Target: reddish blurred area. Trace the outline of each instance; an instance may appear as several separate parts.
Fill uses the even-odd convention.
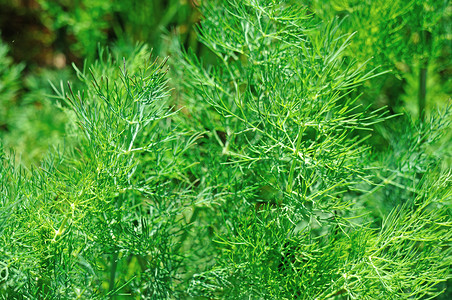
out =
[[[27,66],[36,65],[42,67],[50,67],[63,68],[66,64],[66,60],[79,61],[78,57],[70,52],[69,49],[61,39],[73,39],[75,38],[51,30],[45,26],[42,18],[43,16],[41,8],[37,0],[0,0],[0,37],[10,47],[10,56],[17,62],[24,61]]]

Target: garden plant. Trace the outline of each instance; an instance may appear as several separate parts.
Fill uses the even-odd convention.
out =
[[[450,5],[445,1],[359,1],[223,0],[201,1],[38,1],[28,10],[39,15],[49,34],[50,63],[38,63],[35,58],[20,58],[21,50],[14,50],[14,43],[0,42],[0,299],[451,299],[452,151],[450,84]],[[17,8],[2,0],[0,7]],[[63,57],[68,60],[60,66],[57,59]]]

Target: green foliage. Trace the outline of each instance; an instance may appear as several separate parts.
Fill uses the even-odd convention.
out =
[[[109,51],[102,47],[94,54],[97,42],[106,42],[110,24],[102,18],[125,10],[125,1],[113,4],[89,3],[97,9],[73,6],[78,22],[70,24],[67,13],[61,11],[61,24],[78,34],[78,42],[90,39],[87,61],[83,67],[73,65],[77,79],[68,84],[59,80],[72,78],[64,71],[43,71],[24,80],[28,92],[21,95],[23,107],[9,123],[14,130],[2,136],[0,152],[0,299],[422,299],[448,297],[447,283],[450,278],[452,227],[451,213],[452,191],[450,126],[452,111],[449,105],[419,121],[408,114],[393,115],[387,108],[364,104],[374,95],[384,95],[384,86],[368,83],[401,75],[380,66],[400,59],[399,47],[383,48],[363,24],[373,22],[381,36],[400,33],[396,20],[380,31],[385,19],[366,21],[365,14],[391,13],[390,20],[409,15],[416,2],[396,2],[393,6],[328,0],[324,11],[318,11],[317,2],[262,0],[220,0],[204,2],[200,9],[203,19],[197,26],[197,37],[210,54],[199,57],[199,48],[186,50],[168,37],[169,60],[154,57],[146,44],[131,44],[122,36]],[[45,144],[55,146],[46,152],[41,145],[30,161],[40,160],[39,165],[16,160],[9,150],[15,137],[26,134],[30,139],[48,136]],[[144,10],[129,14],[122,30],[142,38],[154,23],[166,25],[176,12],[171,11],[147,24]],[[447,95],[433,63],[427,88]],[[359,11],[350,21],[333,18],[334,10]],[[416,79],[407,82],[406,100],[415,93]],[[20,66],[8,86],[20,86]],[[15,88],[8,88],[8,103],[16,96]],[[20,152],[30,152],[31,143],[15,149]],[[64,6],[46,7],[50,16]],[[12,62],[6,58],[5,74],[14,68]],[[401,26],[417,26],[417,16]],[[42,78],[51,79],[51,91],[43,85]],[[359,51],[368,39],[372,38],[372,47]],[[188,3],[168,2],[174,8]],[[432,13],[432,23],[443,15]],[[379,49],[388,52],[378,58]],[[88,26],[98,30],[90,35]]]
[[[164,298],[169,296],[179,258],[171,252],[180,230],[178,213],[190,198],[177,196],[184,193],[178,173],[185,167],[180,155],[194,140],[186,140],[182,132],[175,132],[169,120],[171,113],[166,104],[167,95],[164,62],[152,62],[143,56],[148,55],[147,48],[143,47],[120,68],[115,68],[111,56],[91,67],[92,85],[84,72],[79,74],[86,86],[77,94],[70,88],[67,97],[62,93],[60,98],[65,99],[72,126],[69,133],[74,145],[48,158],[39,169],[35,169],[26,174],[16,170],[2,153],[2,219],[6,220],[2,229],[2,245],[9,245],[2,253],[2,261],[8,273],[1,293],[5,298],[22,296],[33,298],[39,295],[48,298],[69,297],[93,297],[117,293],[125,282],[131,286],[133,295]],[[119,265],[122,269],[116,278],[116,269]],[[122,272],[129,269],[134,271],[130,274]]]
[[[0,41],[0,105],[2,108],[0,111],[0,126],[2,127],[6,125],[9,117],[10,111],[16,96],[20,87],[19,80],[22,71],[25,66],[23,64],[15,65],[10,57],[8,56],[9,48],[1,39]]]
[[[343,22],[341,29],[348,33],[356,32],[356,36],[350,46],[348,51],[359,60],[365,60],[373,56],[373,64],[382,65],[393,70],[388,76],[395,75],[397,79],[392,79],[385,76],[373,82],[375,92],[379,94],[382,88],[391,93],[390,97],[386,96],[382,101],[395,111],[400,111],[404,100],[402,96],[404,91],[415,91],[419,102],[415,115],[421,116],[420,110],[425,110],[426,106],[425,92],[436,103],[436,98],[441,97],[433,87],[427,85],[427,77],[449,72],[451,67],[450,60],[443,60],[451,54],[450,7],[448,1],[439,0],[421,1],[367,1],[339,0],[319,1],[313,0],[310,4],[318,17],[323,20],[329,20],[334,17],[340,18]],[[413,75],[417,75],[414,89],[405,86],[405,81],[409,81]],[[440,86],[447,86],[447,75],[440,79]],[[427,76],[427,68],[433,69],[434,73]],[[375,101],[375,93],[371,93],[371,101]],[[427,100],[427,108],[431,102]]]
[[[24,78],[22,83],[27,91],[27,93],[20,96],[21,101],[11,110],[9,118],[7,121],[7,132],[1,134],[3,142],[6,147],[15,149],[16,158],[22,163],[27,166],[40,161],[48,150],[54,146],[59,144],[64,136],[67,122],[67,118],[49,97],[54,92],[49,84],[49,80],[61,80],[64,78],[72,78],[70,72],[47,70],[45,69],[34,75],[29,75]]]
[[[134,41],[144,41],[149,43],[159,50],[161,41],[160,37],[163,32],[178,24],[177,31],[183,35],[188,35],[190,27],[195,20],[190,19],[193,8],[187,1],[172,0],[165,3],[156,0],[148,1],[139,0],[121,1],[84,0],[72,1],[61,0],[57,1],[39,0],[43,14],[44,23],[58,33],[56,37],[59,48],[68,47],[60,44],[72,41],[72,52],[92,60],[95,56],[99,44],[103,45],[114,36],[128,44]]]
[[[51,23],[47,25],[54,28],[54,30],[67,31],[67,34],[78,40],[73,45],[74,51],[86,55],[93,55],[97,48],[98,43],[104,44],[107,40],[108,19],[111,18],[114,6],[113,2],[107,1],[87,1],[83,0],[79,1],[44,1],[39,1],[45,14],[44,23]]]
[[[445,202],[450,200],[450,189],[431,198],[424,196],[430,189],[442,191],[435,186],[424,186],[410,180],[435,165],[430,159],[422,160],[426,152],[419,149],[423,131],[408,132],[402,142],[417,141],[417,145],[394,145],[394,152],[406,151],[406,157],[397,157],[398,168],[403,169],[390,178],[384,178],[387,166],[369,153],[366,131],[384,119],[384,112],[362,110],[357,103],[357,99],[349,96],[352,90],[375,75],[345,54],[351,37],[339,35],[336,23],[316,24],[305,10],[272,2],[229,1],[206,6],[203,12],[207,19],[200,26],[200,38],[219,59],[218,67],[206,69],[194,58],[186,54],[187,103],[192,102],[194,114],[199,114],[203,100],[215,109],[209,121],[203,114],[199,120],[211,135],[213,141],[220,131],[225,138],[217,138],[219,161],[226,168],[214,173],[226,193],[219,217],[226,223],[216,230],[217,254],[213,255],[218,263],[195,277],[189,290],[195,295],[234,299],[238,298],[291,299],[295,294],[302,299],[326,299],[345,294],[352,298],[365,299],[421,296],[434,291],[434,285],[442,280],[420,270],[419,260],[436,270],[435,274],[445,274],[450,258],[441,258],[442,247],[435,243],[419,245],[427,234],[438,235],[435,241],[450,240]],[[369,217],[368,203],[378,203],[382,194],[389,198],[382,216]],[[400,278],[412,278],[415,273],[424,284],[404,286]],[[423,231],[418,219],[433,225]],[[447,125],[438,125],[437,129],[425,134],[430,137]],[[409,181],[413,188],[394,183],[401,180]],[[432,220],[430,205],[439,203]],[[407,204],[403,199],[413,199],[413,193],[418,197]],[[446,183],[451,179],[444,174]]]

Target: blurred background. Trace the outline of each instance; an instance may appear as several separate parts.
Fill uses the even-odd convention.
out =
[[[26,165],[38,163],[48,149],[60,143],[65,131],[65,117],[52,98],[54,92],[49,83],[59,86],[60,82],[77,82],[73,65],[81,69],[95,60],[98,54],[98,48],[108,46],[120,56],[125,56],[132,51],[137,43],[147,43],[156,55],[170,56],[171,69],[177,70],[180,50],[192,49],[206,64],[215,64],[215,57],[198,42],[196,28],[201,20],[200,0],[123,0],[115,1],[93,0],[0,0],[0,138],[5,146],[15,150],[17,159]],[[348,50],[353,58],[363,62],[370,59],[366,68],[391,71],[368,82],[355,93],[362,94],[361,101],[375,107],[388,106],[391,113],[406,113],[413,121],[427,119],[431,112],[450,103],[451,86],[451,22],[452,8],[448,0],[411,1],[361,0],[308,0],[304,1],[286,1],[291,5],[305,5],[318,22],[339,21],[344,34],[355,33]],[[375,143],[377,148],[384,149],[386,143],[382,133],[382,138]]]
[[[49,82],[58,86],[60,82],[77,82],[73,64],[82,70],[84,64],[89,65],[97,58],[98,48],[107,46],[125,56],[132,51],[137,43],[147,43],[155,54],[164,56],[169,54],[171,39],[180,41],[184,47],[189,47],[200,53],[193,25],[199,21],[200,15],[196,8],[196,1],[183,1],[179,0],[159,1],[126,0],[122,1],[87,0],[63,0],[59,1],[37,0],[0,0],[0,137],[5,147],[15,150],[17,159],[26,165],[38,163],[47,150],[60,142],[65,133],[65,116],[57,106],[52,97],[54,93]]]

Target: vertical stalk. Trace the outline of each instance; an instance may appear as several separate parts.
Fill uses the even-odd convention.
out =
[[[176,244],[174,248],[174,252],[177,252],[181,247],[188,236],[189,232],[188,230],[185,230],[181,236],[178,242],[178,244]],[[189,221],[188,221],[187,225],[191,225],[196,220],[198,215],[200,211],[200,208],[196,206],[195,206],[192,214]]]
[[[427,64],[428,60],[426,58],[425,60],[420,67],[419,82],[419,88],[418,101],[419,119],[424,122],[425,116],[426,96],[427,71]]]
[[[419,81],[418,107],[419,111],[419,117],[420,121],[424,121],[425,117],[426,104],[427,82],[427,73],[429,60],[429,56],[431,47],[431,33],[425,29],[421,34],[423,41],[424,46],[426,50],[420,64]]]
[[[118,253],[116,251],[112,256],[110,271],[109,286],[109,288],[110,292],[114,290],[115,284],[115,278],[117,266]]]
[[[299,156],[299,152],[301,143],[302,135],[303,135],[304,127],[301,125],[299,125],[299,131],[297,136],[296,147],[293,160],[292,163],[289,173],[287,191],[287,193],[290,194],[292,193],[293,185],[293,179],[295,167],[295,165],[297,161],[297,157]]]

